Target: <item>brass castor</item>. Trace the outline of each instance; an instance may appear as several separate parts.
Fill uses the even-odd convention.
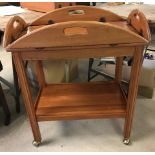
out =
[[[34,140],[32,143],[35,147],[38,147],[41,143],[42,142],[38,142]]]
[[[123,142],[125,145],[130,145],[131,143],[130,139],[124,139]]]

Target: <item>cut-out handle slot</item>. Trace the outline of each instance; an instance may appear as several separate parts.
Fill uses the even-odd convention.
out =
[[[13,27],[14,29],[18,27],[20,24],[21,23],[17,20],[16,19],[13,23]]]
[[[69,28],[65,28],[64,30],[64,34],[67,36],[80,35],[87,35],[88,33],[87,28],[81,27],[73,27]]]
[[[139,23],[140,19],[139,14],[137,13],[134,14],[135,20],[137,20]]]
[[[85,11],[83,10],[69,10],[68,13],[70,15],[84,15],[85,13]]]

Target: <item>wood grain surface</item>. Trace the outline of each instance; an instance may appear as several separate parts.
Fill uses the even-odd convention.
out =
[[[42,91],[40,96],[40,100],[38,101],[38,105],[36,109],[36,113],[38,120],[46,121],[44,120],[71,119],[93,118],[116,117],[124,117],[126,112],[126,102],[123,95],[118,83],[113,81],[114,82],[105,82],[107,83],[102,82],[74,84],[57,84],[49,85],[46,87],[44,87]]]

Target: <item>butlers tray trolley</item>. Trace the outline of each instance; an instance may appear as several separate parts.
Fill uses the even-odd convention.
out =
[[[54,10],[54,11],[47,13],[34,21],[30,24],[27,24],[22,18],[15,16],[9,21],[5,30],[3,45],[6,49],[8,51],[12,52],[13,58],[18,76],[23,96],[25,100],[25,105],[29,118],[34,138],[33,144],[37,146],[41,143],[41,136],[38,124],[39,121],[66,120],[105,118],[125,118],[124,131],[124,143],[129,145],[134,110],[137,93],[139,76],[143,58],[143,50],[150,40],[150,33],[147,21],[142,12],[135,10],[131,12],[126,20],[119,16],[111,12],[93,7],[83,6],[71,6]],[[70,83],[47,84],[45,80],[44,73],[42,67],[42,60],[61,59],[96,58],[114,56],[116,60],[115,78],[111,81],[98,82]],[[36,98],[35,103],[32,99],[28,80],[26,70],[24,66],[24,62],[30,60],[35,64],[35,67],[40,89]],[[133,57],[133,60],[128,91],[128,95],[125,94],[121,84],[122,64],[124,55]]]

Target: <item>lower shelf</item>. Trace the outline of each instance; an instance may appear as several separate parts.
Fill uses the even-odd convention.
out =
[[[48,85],[44,87],[40,94],[36,108],[36,114],[38,121],[58,120],[75,119],[81,119],[98,118],[121,117],[125,117],[126,111],[126,100],[120,87],[118,83],[117,83],[113,81],[109,82],[97,82],[74,84],[76,83],[64,84],[56,84]]]

